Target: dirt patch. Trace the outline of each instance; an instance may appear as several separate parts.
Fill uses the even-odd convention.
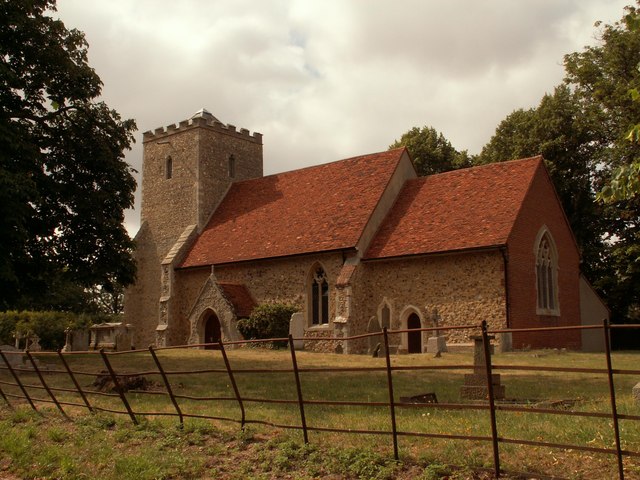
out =
[[[155,382],[149,381],[145,377],[136,375],[123,375],[118,377],[118,383],[123,391],[152,391],[161,389],[161,386]],[[117,392],[114,381],[108,372],[104,371],[99,374],[91,386],[95,388],[95,390],[106,393]]]

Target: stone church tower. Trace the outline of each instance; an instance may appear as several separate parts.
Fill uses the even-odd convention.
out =
[[[135,325],[134,344],[139,349],[149,345],[186,344],[188,332],[182,331],[185,327],[171,322],[175,299],[172,303],[173,270],[197,235],[206,225],[210,217],[234,181],[256,178],[263,175],[262,135],[222,123],[204,108],[188,119],[165,128],[161,127],[143,134],[143,151],[141,226],[136,238],[137,281],[125,293],[125,322]]]

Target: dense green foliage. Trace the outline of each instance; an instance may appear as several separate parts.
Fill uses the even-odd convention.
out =
[[[255,307],[249,318],[238,320],[237,325],[238,331],[242,334],[245,339],[256,339],[283,338],[288,336],[289,332],[289,325],[292,314],[299,310],[296,306],[288,304],[276,303],[269,303]]]
[[[135,124],[132,120],[124,120],[104,103],[97,102],[102,84],[97,74],[87,63],[87,44],[82,32],[67,29],[61,21],[53,19],[49,13],[55,9],[55,0],[12,1],[0,2],[0,232],[0,309],[13,308],[83,310],[88,302],[84,290],[99,285],[108,290],[119,284],[126,285],[134,280],[135,268],[131,255],[132,243],[123,225],[124,210],[132,206],[135,183],[130,166],[125,162],[123,152],[130,147]]]
[[[602,205],[597,200],[597,193],[614,178],[621,180],[621,171],[632,172],[640,158],[640,144],[629,141],[629,134],[640,117],[640,105],[630,93],[640,87],[640,31],[635,24],[639,12],[633,7],[627,7],[627,12],[621,21],[611,25],[596,24],[600,31],[600,42],[596,45],[565,56],[565,83],[542,99],[538,107],[530,110],[516,110],[501,122],[490,142],[485,146],[475,163],[486,163],[543,154],[582,254],[582,269],[607,301],[615,321],[638,320],[640,301],[640,198],[625,194],[612,198],[620,201]]]
[[[0,313],[0,344],[14,345],[14,336],[16,332],[22,335],[37,335],[40,339],[40,346],[45,350],[55,350],[62,347],[65,342],[65,332],[66,327],[76,328],[107,321],[114,321],[105,315],[79,315],[68,312],[42,311],[9,311]]]
[[[425,126],[421,129],[414,127],[402,135],[400,139],[395,141],[389,148],[398,148],[403,146],[407,147],[417,171],[418,175],[423,176],[452,170],[469,166],[471,165],[471,159],[466,151],[457,151],[446,138],[432,127]]]

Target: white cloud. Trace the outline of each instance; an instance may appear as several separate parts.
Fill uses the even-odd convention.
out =
[[[264,133],[265,171],[271,173],[384,149],[410,127],[429,125],[441,131],[456,147],[476,154],[489,139],[499,121],[516,108],[534,106],[563,79],[562,56],[595,42],[594,21],[612,22],[621,18],[625,2],[620,0],[584,0],[517,2],[510,0],[488,0],[483,2],[406,0],[402,2],[342,0],[307,1],[301,0],[160,2],[153,0],[90,2],[83,0],[58,0],[59,14],[67,26],[84,31],[90,44],[89,60],[104,81],[103,99],[125,117],[136,119],[140,132],[183,120],[204,106],[222,121]],[[139,141],[127,159],[140,171],[141,147]],[[127,227],[137,229],[139,208],[127,216]]]

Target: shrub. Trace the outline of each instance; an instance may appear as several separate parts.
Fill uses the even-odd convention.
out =
[[[287,337],[289,332],[289,326],[291,315],[298,310],[296,306],[289,304],[277,303],[261,304],[254,308],[249,318],[239,320],[237,324],[238,329],[245,339],[262,339]]]

